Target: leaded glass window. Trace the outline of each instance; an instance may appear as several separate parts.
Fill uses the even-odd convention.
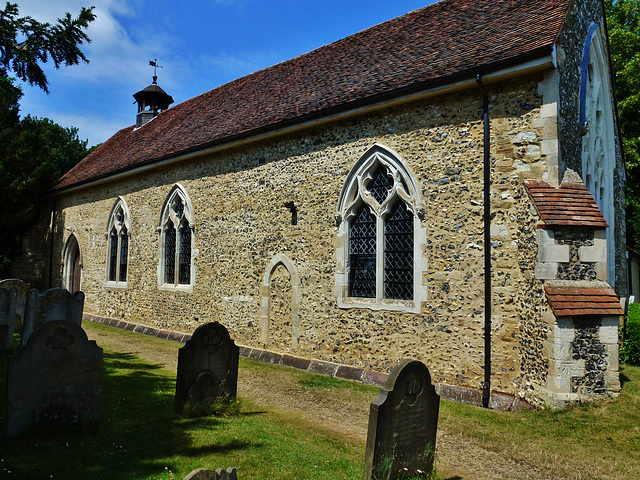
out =
[[[115,227],[111,230],[110,239],[110,247],[109,270],[109,281],[115,281],[117,272],[116,271],[118,263],[118,235]]]
[[[125,225],[120,234],[120,258],[119,275],[119,279],[121,282],[126,281],[127,276],[128,254],[128,244],[129,240],[128,231]]]
[[[406,163],[386,147],[376,144],[360,158],[347,177],[339,199],[336,215],[338,229],[337,238],[337,252],[338,266],[336,278],[336,290],[338,297],[338,304],[341,308],[364,307],[379,310],[385,309],[420,312],[427,295],[427,288],[421,280],[426,269],[426,257],[418,253],[423,251],[427,236],[421,223],[424,213],[424,203],[421,192],[421,186]]]
[[[413,253],[414,249],[413,222],[413,215],[408,210],[403,202],[399,201],[395,204],[390,213],[384,220],[384,298],[408,300],[413,298]]]
[[[191,262],[191,230],[188,224],[183,224],[180,228],[180,241],[179,264],[179,284],[189,284],[191,276],[190,270]]]
[[[180,187],[176,186],[170,194],[163,211],[164,225],[161,238],[163,255],[162,266],[162,285],[177,287],[183,285],[190,286],[192,282],[192,234],[193,230],[191,209],[186,194]]]
[[[371,213],[368,206],[364,204],[360,208],[350,226],[350,242],[349,246],[350,262],[350,277],[349,281],[350,289],[350,296],[369,298],[376,298],[376,218]]]
[[[175,283],[175,263],[176,241],[176,230],[171,222],[167,227],[165,233],[165,283]]]
[[[395,198],[395,203],[390,203],[394,182],[388,168],[379,163],[374,170],[369,181],[364,183],[366,190],[377,203],[386,207],[380,210],[377,216],[372,211],[374,207],[364,203],[357,209],[349,225],[349,295],[353,297],[376,298],[378,280],[377,257],[379,253],[383,257],[382,286],[382,298],[389,299],[409,300],[413,298],[413,253],[414,249],[413,232],[413,214],[401,199]],[[382,235],[383,252],[378,252],[379,235]],[[378,231],[379,220],[383,227]]]
[[[113,208],[109,220],[107,238],[107,281],[109,286],[126,286],[128,269],[128,261],[129,257],[128,253],[130,224],[128,209],[122,197],[120,197]]]

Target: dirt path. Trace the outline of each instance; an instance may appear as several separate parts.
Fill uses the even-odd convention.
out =
[[[238,395],[282,416],[296,417],[320,428],[338,433],[353,442],[363,444],[363,453],[366,439],[370,398],[360,395],[323,395],[315,390],[302,387],[295,376],[283,372],[264,374],[252,370],[245,372],[239,371]],[[438,471],[447,480],[468,480],[559,479],[558,475],[529,464],[519,462],[503,454],[483,449],[467,438],[447,431],[446,425],[440,424],[437,437]],[[149,348],[131,336],[108,335],[93,329],[88,325],[89,338],[95,340],[101,347],[135,355],[156,364],[160,364],[173,371],[177,370],[177,350],[180,344],[161,349]]]

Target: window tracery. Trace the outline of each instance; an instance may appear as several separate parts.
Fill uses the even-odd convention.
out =
[[[426,300],[426,289],[422,282],[422,273],[426,268],[426,260],[422,255],[422,246],[426,241],[421,219],[424,215],[424,206],[418,184],[408,167],[396,154],[380,145],[374,145],[359,161],[348,176],[340,196],[337,215],[339,244],[344,245],[338,248],[338,271],[336,277],[336,290],[340,307],[364,306],[374,309],[387,309],[420,312],[420,302]]]

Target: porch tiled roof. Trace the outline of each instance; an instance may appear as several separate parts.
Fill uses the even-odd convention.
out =
[[[573,227],[607,228],[608,225],[600,209],[596,203],[592,195],[583,183],[562,183],[559,189],[543,181],[531,180],[526,180],[525,185],[544,224],[544,228],[549,228],[566,226]]]
[[[119,131],[64,176],[54,190],[58,190],[110,176],[162,160],[263,132],[267,132],[420,90],[434,85],[472,76],[477,72],[512,65],[551,53],[571,1],[565,0],[442,0],[285,62],[253,73],[178,104],[162,112],[152,121],[137,130],[132,126]]]
[[[565,287],[545,285],[544,287],[548,301],[556,317],[573,316],[600,315],[623,315],[624,313],[617,296],[615,292],[611,287],[597,288],[571,287]]]

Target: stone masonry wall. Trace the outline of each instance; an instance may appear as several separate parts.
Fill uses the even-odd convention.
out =
[[[54,241],[54,286],[61,285],[63,245],[72,232],[79,238],[83,262],[83,287],[86,313],[190,333],[202,322],[220,320],[239,344],[262,347],[259,320],[263,276],[270,261],[279,253],[291,260],[299,274],[302,292],[298,312],[299,340],[295,350],[291,336],[292,288],[289,272],[279,265],[271,275],[270,343],[265,347],[301,356],[388,372],[398,360],[411,356],[426,362],[436,382],[475,388],[482,387],[484,306],[482,197],[483,151],[482,96],[477,88],[449,95],[433,97],[289,134],[153,170],[107,184],[57,197],[58,212]],[[523,178],[540,178],[547,167],[541,147],[546,131],[540,120],[543,101],[537,90],[542,74],[489,87],[491,110],[493,368],[492,388],[535,400],[548,372],[544,346],[548,329],[540,314],[546,309],[541,283],[534,275],[537,259],[536,214],[524,190]],[[336,264],[334,215],[338,197],[349,170],[376,141],[394,151],[407,162],[420,184],[427,209],[422,225],[429,240],[423,253],[429,265],[422,280],[428,287],[428,299],[419,315],[362,308],[339,309],[333,291]],[[172,186],[179,181],[192,201],[195,219],[194,261],[195,281],[192,293],[163,291],[158,289],[159,225],[162,206]],[[119,195],[124,198],[132,215],[127,287],[106,288],[107,243],[106,232],[109,213]],[[290,211],[282,204],[293,200],[297,208],[297,225],[292,225]]]

